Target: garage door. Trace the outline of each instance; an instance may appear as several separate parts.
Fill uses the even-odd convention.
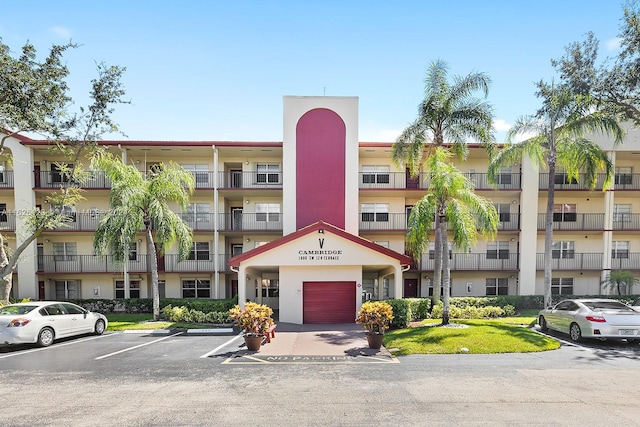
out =
[[[303,282],[303,323],[307,324],[320,323],[354,323],[356,315],[355,311],[356,307],[356,282]]]

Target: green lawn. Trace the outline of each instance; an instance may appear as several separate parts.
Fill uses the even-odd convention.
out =
[[[424,354],[440,354],[471,353],[480,354],[536,352],[556,349],[561,345],[557,341],[537,333],[529,328],[536,323],[535,311],[521,317],[512,317],[496,319],[476,319],[470,320],[452,319],[451,323],[468,326],[466,327],[438,327],[442,320],[436,319],[426,320],[421,327],[400,329],[389,331],[385,334],[384,345],[395,355]]]
[[[135,330],[152,330],[161,329],[184,328],[189,329],[208,328],[212,327],[211,325],[195,324],[181,323],[165,321],[153,321],[153,315],[149,313],[144,313],[140,314],[107,314],[106,316],[108,320],[108,330],[112,331]]]

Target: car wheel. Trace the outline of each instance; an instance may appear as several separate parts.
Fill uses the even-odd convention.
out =
[[[548,331],[548,327],[545,319],[543,316],[539,316],[538,323],[542,332],[546,332]]]
[[[573,322],[570,326],[569,334],[572,341],[576,342],[580,341],[582,337],[581,332],[581,330],[578,324],[574,323]]]
[[[105,322],[101,319],[100,319],[96,321],[94,329],[94,334],[97,335],[101,335],[104,333],[105,329]]]
[[[54,342],[55,336],[53,329],[47,327],[45,328],[44,328],[39,332],[38,337],[37,344],[41,347],[46,347],[50,345]]]

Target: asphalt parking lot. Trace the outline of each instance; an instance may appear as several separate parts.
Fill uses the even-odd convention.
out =
[[[57,425],[245,425],[253,423],[264,425],[440,425],[640,425],[640,346],[623,343],[594,341],[583,345],[563,344],[560,350],[528,354],[480,355],[417,355],[398,358],[400,363],[349,363],[337,359],[332,362],[265,363],[258,355],[243,355],[242,338],[236,335],[138,334],[109,332],[102,336],[87,336],[61,341],[47,348],[20,347],[0,348],[0,393],[7,397],[0,413],[0,426]]]

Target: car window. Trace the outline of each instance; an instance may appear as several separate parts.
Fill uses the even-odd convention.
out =
[[[4,314],[7,315],[24,314],[28,313],[37,308],[37,306],[25,305],[9,305],[0,307],[0,315]]]
[[[590,308],[595,311],[602,310],[612,310],[629,311],[633,311],[632,309],[625,305],[619,302],[615,301],[592,301],[586,304]]]
[[[559,303],[555,306],[556,311],[557,310],[559,310],[570,311],[575,310],[575,304],[571,301],[563,301]]]
[[[42,310],[44,310],[47,314],[52,316],[65,314],[62,308],[62,307],[57,304],[53,304],[55,305],[50,305],[43,308]]]
[[[62,305],[68,314],[83,314],[86,312],[81,308],[72,304],[62,304]]]

